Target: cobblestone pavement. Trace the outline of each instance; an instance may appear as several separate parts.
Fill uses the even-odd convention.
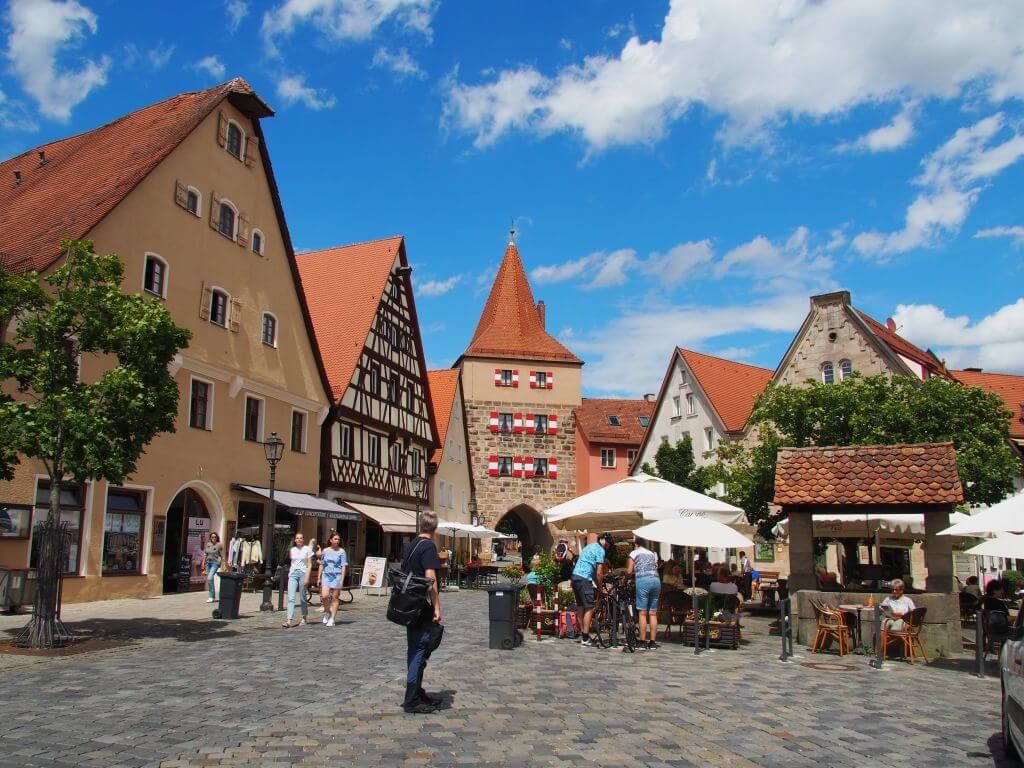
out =
[[[116,766],[161,765],[165,768],[240,765],[451,766],[767,766],[1008,766],[999,744],[999,686],[996,678],[972,678],[967,660],[945,660],[926,668],[892,661],[881,671],[870,670],[863,657],[810,656],[803,649],[794,663],[778,663],[778,640],[767,635],[767,620],[747,618],[746,643],[739,651],[717,651],[694,658],[692,650],[666,643],[658,651],[628,655],[615,650],[586,649],[550,637],[507,653],[486,649],[486,595],[466,592],[445,596],[446,638],[427,670],[427,688],[444,693],[445,708],[432,716],[405,716],[400,710],[405,633],[382,618],[383,599],[368,598],[354,604],[339,627],[270,628],[264,616],[241,633],[71,658],[0,671],[1,766]]]

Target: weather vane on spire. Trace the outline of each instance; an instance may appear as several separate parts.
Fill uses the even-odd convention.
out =
[[[510,244],[515,244],[516,230],[515,225],[515,221],[514,216],[511,220],[511,224],[509,232],[509,240]]]

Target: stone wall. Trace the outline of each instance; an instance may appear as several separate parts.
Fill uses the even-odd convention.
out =
[[[575,405],[545,406],[537,412],[558,415],[558,434],[541,436],[522,434],[495,434],[488,429],[491,412],[524,413],[523,402],[493,401],[466,402],[466,410],[471,468],[474,479],[478,514],[482,525],[492,526],[509,510],[517,506],[526,505],[541,513],[548,508],[573,498],[576,494],[575,423],[572,412]],[[488,460],[493,455],[556,457],[558,465],[557,479],[533,478],[490,477],[488,473]]]

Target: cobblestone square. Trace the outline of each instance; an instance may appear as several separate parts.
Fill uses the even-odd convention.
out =
[[[1008,766],[999,741],[999,684],[996,677],[974,678],[967,659],[941,659],[929,667],[892,661],[881,671],[870,670],[863,656],[812,656],[799,646],[796,661],[780,664],[778,639],[768,635],[768,619],[747,617],[744,644],[738,651],[718,650],[695,657],[691,649],[665,642],[659,650],[628,655],[617,650],[583,649],[566,640],[529,638],[512,653],[486,648],[486,594],[464,592],[444,595],[447,636],[427,667],[426,688],[444,694],[443,710],[433,715],[407,716],[398,708],[403,689],[404,633],[383,618],[384,598],[360,597],[337,627],[280,628],[281,613],[265,617],[251,611],[258,601],[246,595],[247,617],[234,624],[207,621],[199,594],[151,601],[117,601],[137,613],[137,646],[47,661],[5,656],[0,668],[4,694],[0,704],[3,739],[2,766],[160,766],[164,767],[330,765],[371,766],[767,766]],[[123,617],[109,622],[125,637],[133,623]],[[3,616],[0,627],[8,631],[25,619]],[[71,606],[73,620],[99,608]],[[170,613],[183,616],[176,634]]]

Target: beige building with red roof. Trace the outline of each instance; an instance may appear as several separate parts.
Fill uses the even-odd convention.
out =
[[[429,383],[435,421],[437,446],[430,459],[431,498],[433,509],[446,521],[471,524],[470,504],[473,498],[474,486],[468,447],[468,432],[459,369],[443,369],[428,372]]]
[[[171,366],[180,392],[177,432],[160,435],[147,447],[132,478],[117,488],[104,481],[68,486],[62,497],[73,538],[62,595],[69,602],[203,588],[201,548],[213,531],[227,544],[233,538],[258,539],[267,504],[268,467],[261,442],[277,431],[287,448],[277,471],[277,488],[302,494],[308,502],[318,492],[320,451],[317,426],[327,413],[326,381],[313,344],[290,239],[260,122],[274,113],[241,78],[206,90],[183,94],[139,110],[93,130],[35,148],[0,164],[0,228],[5,269],[46,273],[59,265],[62,238],[91,239],[98,252],[116,252],[125,264],[124,291],[141,293],[166,306],[178,324],[192,331],[192,341]],[[0,500],[13,524],[0,538],[0,564],[16,568],[32,565],[32,519],[44,514],[48,483],[42,465],[25,460],[11,482],[0,483]],[[293,528],[302,525],[303,506],[278,510],[278,522]],[[82,360],[82,379],[98,378],[106,363],[89,357]]]
[[[598,398],[583,398],[582,404],[574,410],[576,432],[577,495],[581,495],[606,486],[628,476],[630,466],[636,458],[655,408],[654,395],[638,400]]]
[[[581,404],[581,360],[546,331],[546,309],[543,302],[535,302],[517,246],[510,240],[471,342],[455,365],[461,372],[478,521],[492,528],[506,519],[519,536],[525,558],[552,545],[552,536],[542,521],[542,513],[549,507],[576,496],[576,460],[573,410]]]

